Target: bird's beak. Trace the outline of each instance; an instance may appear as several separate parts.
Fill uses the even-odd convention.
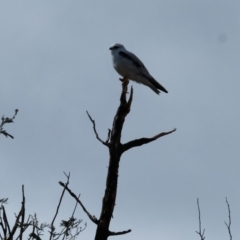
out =
[[[112,47],[110,47],[109,50],[112,50]]]

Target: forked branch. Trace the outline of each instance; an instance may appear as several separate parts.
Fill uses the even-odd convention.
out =
[[[22,235],[24,231],[23,226],[25,214],[25,203],[24,188],[24,184],[22,187],[22,194],[23,198],[22,202],[22,206],[20,210],[18,215],[16,216],[16,220],[14,225],[10,233],[9,234],[9,239],[12,239],[18,227],[19,227],[21,228],[20,233],[20,235],[19,235],[22,240]],[[21,218],[21,223],[20,220],[20,216]],[[19,225],[20,222],[20,226]]]
[[[231,227],[231,215],[230,206],[227,199],[226,197],[226,203],[228,207],[228,214],[229,220],[227,224],[225,220],[225,223],[226,227],[227,227],[230,238],[230,240],[232,240]]]
[[[96,137],[102,144],[108,147],[109,145],[108,143],[110,136],[111,131],[109,129],[108,133],[108,137],[106,141],[104,142],[99,136],[97,132],[96,128],[95,119],[94,121],[88,112],[87,110],[86,112],[89,118],[93,125],[93,129]]]
[[[90,220],[96,224],[98,224],[98,221],[95,216],[91,215],[87,210],[79,199],[79,197],[75,196],[77,195],[73,193],[68,187],[68,186],[60,181],[59,184],[66,189],[73,198],[79,203],[83,210],[88,216]]]
[[[11,137],[13,139],[14,137],[5,130],[3,128],[4,125],[8,123],[13,123],[13,121],[15,118],[18,112],[18,108],[17,110],[16,108],[15,113],[12,118],[10,118],[2,116],[1,120],[2,120],[1,124],[0,125],[0,134],[2,134],[6,137]]]
[[[202,232],[201,225],[201,215],[199,203],[199,199],[197,199],[198,212],[199,218],[199,231],[197,232],[196,230],[196,232],[200,237],[201,240],[204,240],[205,239],[204,232],[205,234],[205,230],[204,228]]]
[[[56,212],[51,223],[50,228],[51,229],[50,233],[50,237],[49,239],[51,240],[53,238],[55,227],[54,228],[54,223],[59,211],[61,203],[62,203],[62,201],[66,188],[67,187],[65,187],[62,192],[61,197],[60,196],[59,202],[57,207]],[[64,171],[64,173],[67,178],[67,183],[66,181],[65,186],[68,186],[70,177],[70,173],[67,175]]]

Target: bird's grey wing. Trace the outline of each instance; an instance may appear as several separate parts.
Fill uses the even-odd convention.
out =
[[[152,77],[142,62],[137,56],[130,52],[126,50],[127,51],[120,51],[119,54],[123,57],[131,61],[134,65],[140,69],[140,75],[141,75],[146,78],[147,78],[151,85],[155,87],[155,88],[160,90],[166,93],[168,93],[168,91],[159,83]]]
[[[158,82],[149,74],[142,74],[143,76],[147,78],[150,83],[156,88],[166,93],[168,93],[168,91]]]
[[[125,58],[129,60],[137,67],[142,68],[142,70],[146,71],[148,74],[148,71],[140,59],[134,54],[126,50],[127,51],[120,51],[119,54],[120,55]]]

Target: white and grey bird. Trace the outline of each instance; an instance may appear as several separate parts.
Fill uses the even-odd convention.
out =
[[[168,91],[151,76],[147,69],[142,62],[137,56],[125,49],[125,48],[122,44],[116,43],[118,44],[113,44],[109,49],[111,50],[113,66],[118,73],[125,79],[129,79],[141,84],[145,85],[151,88],[155,93],[159,94],[160,90],[166,93],[168,93]]]

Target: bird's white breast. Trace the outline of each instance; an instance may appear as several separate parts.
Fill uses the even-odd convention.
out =
[[[118,54],[120,53],[118,52],[114,53],[113,52],[112,57],[113,65],[115,69],[120,75],[124,77],[128,77],[129,79],[133,79],[136,73],[136,68],[137,67],[133,66],[132,62],[125,58]]]

